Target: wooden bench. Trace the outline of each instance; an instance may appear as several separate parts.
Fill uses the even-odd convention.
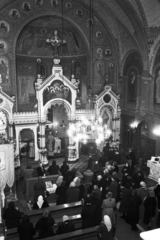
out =
[[[76,214],[78,215],[69,216],[69,220],[72,221],[75,227],[75,229],[80,229],[82,226],[82,219],[80,214]],[[14,240],[18,240],[19,238],[18,231],[17,233],[17,228],[12,228],[14,229],[8,229],[7,232],[7,239]],[[55,219],[55,220],[54,230],[55,234],[58,228],[58,225],[61,221],[62,223],[62,218],[58,218],[60,219]],[[34,237],[34,238],[38,237],[38,231],[37,231],[35,236]]]
[[[95,227],[84,229],[77,230],[72,232],[59,235],[56,235],[52,237],[46,238],[44,239],[47,240],[64,240],[62,239],[69,240],[95,240],[99,239],[97,237],[97,230],[98,226]]]
[[[32,178],[27,178],[26,181],[26,194],[25,192],[26,197],[26,201],[30,201],[29,200],[33,201],[34,193],[34,185],[37,181],[38,183],[38,177],[34,177]],[[57,179],[60,176],[58,175],[47,175],[49,176],[42,177],[42,179],[44,182],[51,181],[53,182],[51,183],[56,183]]]
[[[46,208],[50,213],[54,219],[58,219],[63,217],[63,215],[67,215],[70,216],[80,214],[82,210],[82,203],[81,201],[77,201],[79,202],[68,203],[51,207]],[[45,210],[46,209],[37,209],[39,210],[25,211],[25,212],[29,217],[31,222],[34,224],[35,224],[42,215]]]

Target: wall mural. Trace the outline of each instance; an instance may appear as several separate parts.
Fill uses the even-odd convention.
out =
[[[27,12],[29,12],[31,9],[31,7],[29,3],[28,2],[24,2],[22,5],[22,9]]]
[[[2,54],[2,55],[7,53],[8,51],[8,46],[6,42],[4,40],[0,39],[0,54]]]
[[[8,23],[5,21],[0,21],[0,36],[4,36],[10,31],[10,27]]]
[[[7,58],[5,57],[0,57],[0,79],[3,86],[9,86],[10,84],[9,69],[9,62]]]
[[[18,10],[16,9],[11,9],[9,12],[9,16],[10,16],[12,20],[18,20],[20,18],[20,14]]]
[[[155,72],[154,87],[154,104],[160,104],[160,66],[156,68]]]
[[[26,76],[21,75],[21,77],[19,74],[18,78],[19,88],[19,99],[20,103],[29,103],[30,99],[30,97],[29,99],[30,94],[35,94],[34,85],[35,77],[31,75],[32,76],[28,76],[24,75]]]
[[[128,82],[127,80],[128,86],[128,93],[127,98],[129,102],[134,102],[136,101],[137,89],[137,74],[138,76],[136,69],[134,68],[130,68],[129,72],[128,70],[127,78]]]
[[[55,80],[52,84],[45,89],[43,93],[43,105],[44,105],[49,101],[52,99],[57,98],[65,99],[66,100],[70,103],[71,103],[71,93],[70,89],[66,86],[65,86],[63,82],[59,80]]]
[[[104,63],[101,61],[97,61],[95,64],[95,72],[96,84],[103,84],[104,82],[104,70],[105,72],[104,67]]]

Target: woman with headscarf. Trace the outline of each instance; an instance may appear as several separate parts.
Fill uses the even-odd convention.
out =
[[[34,209],[40,209],[49,207],[49,206],[48,202],[44,199],[42,195],[40,195],[37,200],[38,201],[34,203],[33,208]]]
[[[67,189],[66,195],[67,199],[67,203],[70,203],[75,202],[80,200],[80,190],[77,188],[75,183],[73,182],[71,182],[69,188],[70,189]]]
[[[89,228],[95,226],[95,218],[96,206],[92,204],[92,201],[90,197],[87,197],[85,201],[84,206],[83,205],[81,214],[82,218],[82,226],[83,230],[85,228]]]
[[[100,225],[97,230],[97,235],[99,240],[112,240],[114,239],[113,235],[112,224],[110,219],[108,215],[104,215],[103,220],[100,224]]]
[[[69,221],[69,217],[66,215],[65,214],[62,218],[62,222],[59,223],[58,228],[56,233],[58,234],[62,234],[74,231],[75,230],[74,223],[73,225],[72,221]]]
[[[48,210],[45,210],[42,217],[39,219],[35,226],[35,229],[39,231],[39,239],[41,239],[53,236],[54,234],[53,227],[55,223],[55,221],[51,215],[50,214]]]
[[[106,199],[104,200],[103,200],[102,204],[101,208],[102,206],[102,220],[104,216],[107,215],[110,217],[112,224],[113,225],[117,224],[116,223],[115,216],[115,211],[116,203],[115,198],[112,197],[112,192],[108,192],[106,195]]]
[[[63,176],[59,176],[57,179],[56,183],[57,187],[59,187],[63,181]]]
[[[33,235],[35,234],[35,230],[33,224],[34,223],[31,223],[28,216],[26,215],[25,214],[22,218],[22,220],[18,227],[19,239],[22,240],[33,240]]]

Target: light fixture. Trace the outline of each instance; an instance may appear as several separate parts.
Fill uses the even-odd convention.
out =
[[[70,121],[69,128],[67,132],[69,137],[73,139],[76,142],[81,142],[85,144],[90,140],[95,141],[96,144],[99,145],[108,139],[109,139],[112,133],[112,131],[108,128],[106,124],[104,125],[103,126],[103,121],[101,117],[98,118],[98,119],[94,117],[88,118],[87,118],[84,116],[82,116],[80,120],[78,120]]]
[[[158,126],[153,129],[153,134],[159,138],[160,138],[160,126]]]
[[[139,123],[136,119],[135,121],[130,124],[130,126],[132,129],[136,129]]]

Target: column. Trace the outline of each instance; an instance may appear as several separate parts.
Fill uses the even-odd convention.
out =
[[[33,129],[34,133],[34,137],[35,149],[35,161],[39,160],[39,155],[37,143],[37,126]]]
[[[16,134],[16,154],[19,154],[19,147],[20,149],[19,143],[19,139],[20,129],[16,127],[15,126]]]
[[[114,142],[116,139],[116,116],[117,115],[113,114],[112,121],[112,131],[113,135],[112,133],[113,139]]]
[[[39,135],[40,141],[40,149],[45,149],[45,122],[40,122],[39,125],[40,130],[39,128],[40,133]],[[39,159],[42,160],[41,158],[43,157],[41,156],[43,155],[39,154]]]
[[[9,138],[12,139],[13,139],[13,123],[9,123]]]

